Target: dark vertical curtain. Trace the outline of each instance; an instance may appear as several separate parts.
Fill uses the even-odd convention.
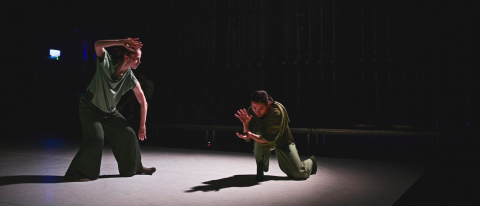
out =
[[[150,122],[201,124],[237,124],[233,114],[237,109],[249,106],[248,96],[254,89],[265,89],[277,100],[286,106],[290,114],[292,127],[327,127],[331,128],[372,127],[406,128],[411,127],[432,128],[450,125],[465,126],[479,120],[474,114],[479,112],[478,89],[473,71],[478,63],[473,55],[475,38],[470,29],[475,26],[471,21],[471,5],[461,1],[450,5],[432,5],[427,3],[398,1],[294,0],[215,0],[207,1],[185,0],[166,0],[135,3],[129,1],[99,2],[85,13],[92,21],[74,36],[75,44],[87,49],[88,58],[78,68],[85,72],[80,74],[87,79],[94,73],[94,61],[93,42],[100,39],[132,37],[139,37],[144,44],[142,62],[137,72],[148,74],[148,78],[156,82],[155,97],[151,103]]]

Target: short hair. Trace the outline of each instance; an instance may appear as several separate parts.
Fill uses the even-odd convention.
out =
[[[251,95],[251,96],[250,100],[257,103],[263,103],[268,106],[269,102],[270,104],[270,99],[268,93],[266,91],[262,90],[255,90]]]

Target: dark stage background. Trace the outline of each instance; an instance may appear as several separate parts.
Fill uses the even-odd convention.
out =
[[[6,108],[11,117],[8,126],[17,134],[51,133],[60,132],[64,137],[80,139],[78,116],[78,99],[88,85],[95,71],[95,54],[93,45],[96,40],[138,37],[144,43],[142,61],[135,74],[143,73],[155,83],[155,93],[150,102],[147,123],[218,125],[240,125],[234,114],[237,109],[249,106],[248,96],[254,89],[265,89],[278,101],[286,106],[291,120],[291,127],[311,128],[376,129],[441,132],[448,135],[452,141],[478,134],[480,107],[478,76],[479,54],[476,9],[470,1],[452,1],[447,3],[439,1],[331,0],[211,0],[207,1],[185,0],[164,1],[83,1],[76,3],[57,1],[12,5],[15,16],[8,24],[15,37],[22,40],[18,45],[21,61],[16,62],[15,86],[14,96],[17,100]],[[48,49],[58,49],[63,52],[59,60],[48,59]],[[66,124],[71,131],[65,135]]]

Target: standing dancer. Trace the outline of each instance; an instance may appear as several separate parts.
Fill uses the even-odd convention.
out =
[[[142,53],[140,49],[143,45],[137,38],[127,38],[129,39],[111,40],[100,40],[95,43],[95,50],[97,57],[97,69],[95,74],[84,95],[80,98],[79,109],[79,114],[83,130],[82,145],[72,161],[65,175],[65,180],[70,181],[88,181],[97,179],[99,177],[103,146],[104,146],[104,136],[109,140],[114,156],[118,164],[118,169],[121,176],[131,176],[142,173],[151,175],[156,171],[156,167],[148,168],[142,166],[139,144],[136,138],[136,134],[122,115],[116,110],[116,106],[122,95],[129,90],[132,89],[141,107],[140,127],[138,133],[138,139],[143,141],[146,137],[146,129],[145,125],[147,109],[147,104],[144,94],[138,81],[134,75],[131,69],[136,69],[140,63],[140,59]],[[104,47],[116,46],[118,59],[113,59]]]
[[[272,97],[268,95],[266,91],[258,90],[251,94],[251,105],[248,110],[242,109],[238,110],[235,116],[240,119],[244,126],[243,134],[236,133],[238,137],[244,139],[248,142],[252,139],[254,140],[254,153],[257,165],[257,174],[255,180],[260,181],[264,181],[264,171],[268,173],[269,165],[269,158],[272,150],[276,148],[276,153],[280,168],[289,177],[295,179],[307,179],[312,174],[316,174],[317,168],[316,158],[313,155],[308,159],[302,162],[299,157],[288,125],[289,121],[288,115],[284,106],[278,102],[274,101]]]

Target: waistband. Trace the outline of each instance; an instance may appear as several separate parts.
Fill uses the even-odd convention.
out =
[[[91,107],[96,111],[104,115],[106,115],[114,113],[115,112],[108,112],[110,113],[105,112],[92,103],[91,101],[93,98],[94,94],[91,92],[87,90],[88,91],[85,91],[83,96],[85,99],[87,104]]]

